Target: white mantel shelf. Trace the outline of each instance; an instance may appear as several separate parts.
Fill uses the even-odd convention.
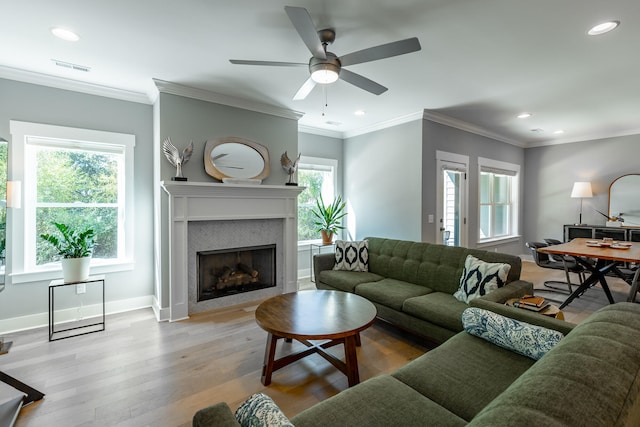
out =
[[[192,221],[205,221],[283,218],[284,254],[284,292],[294,292],[297,288],[297,197],[306,187],[279,185],[240,185],[219,183],[160,181],[161,188],[168,196],[168,252],[162,259],[170,262],[169,293],[170,298],[169,320],[174,321],[188,318],[188,291],[187,287],[188,267],[188,223]]]

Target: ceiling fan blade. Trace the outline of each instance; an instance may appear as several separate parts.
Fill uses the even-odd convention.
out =
[[[302,100],[306,98],[311,91],[312,91],[316,84],[316,83],[310,76],[300,88],[295,95],[294,94],[293,100]]]
[[[230,59],[229,61],[233,64],[250,65],[273,66],[308,66],[308,63],[281,62],[269,61],[245,60],[240,60]]]
[[[380,95],[389,89],[361,75],[352,72],[343,68],[340,71],[340,79],[341,79],[360,88],[376,95]]]
[[[373,61],[409,53],[421,50],[421,46],[417,37],[407,39],[389,43],[365,49],[348,54],[345,55],[339,58],[342,66],[346,66],[356,64]]]
[[[309,13],[305,8],[299,7],[285,6],[284,8],[292,23],[305,44],[314,57],[319,58],[326,59],[326,55],[317,31]]]

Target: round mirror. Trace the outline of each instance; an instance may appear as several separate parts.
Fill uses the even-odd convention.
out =
[[[640,174],[630,174],[619,177],[611,183],[609,190],[609,217],[622,217],[624,225],[631,226],[640,226]]]
[[[255,142],[240,138],[230,137],[207,141],[204,152],[204,160],[206,172],[213,177],[220,180],[227,178],[260,179],[266,178],[269,173],[269,158],[267,148]]]

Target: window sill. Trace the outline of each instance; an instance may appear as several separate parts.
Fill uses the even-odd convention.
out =
[[[477,248],[481,248],[499,245],[499,244],[516,243],[520,240],[521,236],[519,235],[513,235],[511,236],[500,237],[498,238],[484,239],[477,242]]]
[[[47,281],[62,278],[62,271],[61,266],[57,268],[41,269],[37,270],[15,273],[10,274],[12,284],[23,284],[41,281]],[[133,270],[134,262],[126,260],[118,261],[106,263],[102,262],[90,266],[90,275],[98,275],[118,272],[129,271]]]

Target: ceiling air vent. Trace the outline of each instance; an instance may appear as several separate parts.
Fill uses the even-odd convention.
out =
[[[333,121],[326,121],[325,123],[332,126],[339,126],[343,124],[341,122]]]
[[[71,69],[78,71],[88,72],[92,69],[90,67],[71,63],[54,59],[52,59],[52,62],[56,65],[60,67]]]

